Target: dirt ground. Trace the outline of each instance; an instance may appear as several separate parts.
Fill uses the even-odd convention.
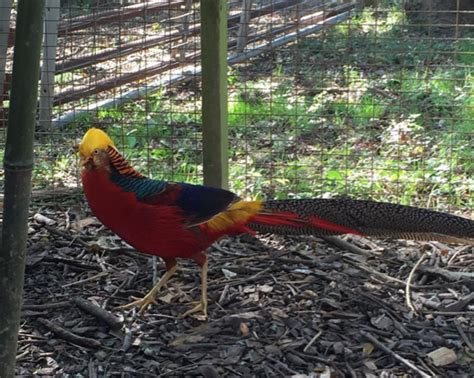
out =
[[[257,238],[247,235],[222,240],[210,249],[209,294],[209,321],[204,321],[198,317],[179,318],[199,296],[199,271],[193,262],[180,261],[180,268],[154,305],[141,317],[135,309],[121,310],[114,307],[130,302],[133,296],[142,296],[151,288],[153,279],[163,274],[164,268],[159,259],[155,273],[151,257],[134,252],[87,213],[74,206],[53,207],[46,204],[37,208],[31,222],[27,261],[24,302],[19,340],[17,374],[25,376],[98,377],[196,376],[211,377],[302,377],[419,376],[466,377],[474,375],[474,256],[472,247],[443,245],[439,243],[422,243],[345,238],[343,248],[337,247],[334,239],[276,237],[265,235]],[[412,311],[406,304],[407,278],[411,279],[410,292]]]

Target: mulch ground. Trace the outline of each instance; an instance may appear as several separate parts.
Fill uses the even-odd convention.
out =
[[[153,279],[163,274],[164,268],[159,259],[155,269],[151,258],[133,251],[91,217],[76,208],[54,209],[42,206],[32,218],[26,268],[25,294],[19,339],[17,374],[27,376],[95,377],[124,376],[284,377],[429,376],[474,376],[474,248],[437,244],[345,238],[341,249],[335,239],[280,237],[264,235],[258,238],[247,235],[222,240],[209,250],[209,321],[204,321],[197,316],[182,319],[178,316],[191,308],[190,302],[200,297],[200,279],[198,267],[190,261],[180,261],[178,272],[147,312],[139,317],[136,309],[120,310],[115,307],[130,302],[133,296],[141,297],[152,287]],[[410,305],[406,303],[407,281],[410,277]]]

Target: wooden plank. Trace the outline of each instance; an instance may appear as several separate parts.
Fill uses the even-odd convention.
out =
[[[67,35],[69,33],[73,31],[83,30],[91,27],[95,27],[113,22],[122,22],[137,17],[143,17],[162,11],[168,11],[171,9],[179,9],[184,4],[184,0],[176,1],[165,1],[160,0],[156,1],[148,1],[141,3],[110,10],[95,12],[90,15],[75,17],[60,23],[58,31],[59,36]]]
[[[166,43],[177,41],[181,38],[181,32],[177,30],[177,32],[153,38],[147,39],[145,43],[141,40],[130,42],[132,43],[122,44],[112,49],[108,49],[103,51],[94,53],[77,58],[57,63],[56,68],[56,73],[58,74],[90,66],[113,59],[118,58],[148,49]],[[192,29],[193,35],[198,34],[199,30],[195,31],[196,27]]]
[[[169,43],[181,40],[183,32],[178,29],[165,35],[147,39],[146,41],[140,40],[122,44],[116,47],[76,58],[58,62],[56,66],[56,73],[62,73],[89,66],[112,59],[128,55],[157,46],[164,43]],[[252,10],[249,13],[250,20],[270,14],[289,7],[293,7],[303,0],[286,0],[284,1],[279,1],[267,6]],[[200,25],[193,25],[188,27],[186,34],[188,38],[196,35],[200,33],[201,29]],[[237,14],[228,17],[228,26],[236,25],[241,21],[241,14]]]
[[[204,185],[226,188],[228,187],[228,137],[227,114],[227,0],[201,0],[201,45],[202,85],[202,116]]]
[[[94,113],[102,109],[106,109],[115,108],[132,101],[143,98],[164,88],[169,88],[185,82],[193,80],[201,72],[199,67],[190,66],[189,68],[185,68],[175,73],[171,72],[166,75],[160,75],[151,82],[142,83],[137,87],[124,93],[117,97],[112,97],[92,103],[88,103],[84,106],[79,108],[75,108],[71,111],[64,113],[53,119],[53,125],[60,128],[74,121],[82,118],[89,114]]]
[[[170,77],[155,79],[145,90],[139,89],[134,89],[117,98],[113,98],[109,100],[101,100],[82,108],[77,108],[56,118],[53,123],[59,126],[63,126],[91,112],[103,108],[115,107],[127,102],[150,94],[163,87],[170,86],[190,80],[201,74],[200,68],[186,69],[183,74],[171,72]],[[124,75],[116,79],[97,82],[93,87],[77,88],[58,94],[55,98],[55,105],[69,102],[125,84],[159,74],[163,72],[170,71],[185,64],[186,62],[172,62],[168,61],[133,73]],[[268,43],[269,39],[281,33],[287,33],[296,29],[299,25],[292,23],[279,28],[275,28],[270,31],[249,36],[248,43],[267,41],[253,49],[229,57],[229,64],[236,64],[244,61],[249,58],[263,53],[273,48],[275,44],[279,46],[283,44],[293,42],[296,38],[296,34],[292,33],[290,38],[280,37]],[[349,12],[355,5],[346,4],[325,11],[309,14],[307,18],[303,17],[301,24],[304,25],[311,22],[318,23],[315,28],[310,31],[305,28],[303,32],[306,35],[317,32],[326,26],[330,26],[349,17]],[[187,63],[192,63],[201,55],[197,52],[186,59]],[[236,41],[228,41],[228,50],[235,49]],[[333,20],[330,15],[343,15]],[[315,9],[320,9],[320,5]]]
[[[268,42],[263,43],[250,50],[244,52],[233,56],[229,58],[229,63],[231,65],[240,63],[278,47],[293,42],[299,38],[315,33],[327,27],[333,26],[349,18],[351,13],[347,10],[346,12],[340,13],[332,17],[324,18],[315,25],[309,26],[305,28],[277,38]]]
[[[44,32],[43,47],[43,52],[41,74],[39,116],[39,126],[42,131],[47,130],[51,127],[52,112],[54,96],[54,88],[55,68],[58,33],[58,26],[60,11],[60,0],[46,0],[45,7]]]
[[[148,77],[157,75],[163,72],[171,70],[178,67],[184,63],[176,61],[172,62],[166,61],[156,65],[150,66],[138,71],[121,75],[120,77],[99,81],[93,85],[84,87],[78,89],[74,88],[70,90],[62,92],[55,96],[53,101],[54,105],[59,105],[74,101],[108,90],[133,82],[139,81]],[[192,63],[197,56],[188,56],[188,63]]]
[[[119,97],[114,97],[96,102],[81,108],[75,108],[74,110],[61,115],[54,119],[53,123],[59,127],[63,126],[86,115],[101,109],[109,109],[137,99],[142,98],[165,87],[169,87],[192,80],[201,74],[201,67],[191,67],[182,72],[171,73],[168,75],[160,76],[150,83],[129,91]],[[316,33],[325,27],[329,27],[348,18],[350,14],[349,10],[352,6],[342,8],[338,11],[347,10],[343,13],[336,14],[336,17],[326,19],[321,17],[321,12],[315,15],[310,18],[319,23],[313,28],[304,28],[304,35],[308,35],[312,33]],[[253,57],[272,49],[275,45],[270,45],[266,42],[255,48],[236,55],[231,56],[228,60],[229,64],[236,64],[244,61],[250,57]],[[278,34],[283,31],[290,31],[295,29],[296,24],[289,24],[282,31],[280,27],[278,30],[272,29],[271,33],[265,33],[253,36],[249,38],[249,42],[267,41],[271,37]],[[297,37],[297,33],[292,33],[290,38],[281,37],[274,41],[279,46],[294,42]],[[230,41],[227,48],[231,49],[236,46],[236,41]],[[193,56],[187,58],[192,61],[201,55],[197,53]],[[164,72],[170,70],[175,67],[163,67]],[[142,78],[147,76],[145,71],[144,73],[139,73]],[[62,103],[62,98],[57,98],[58,103]],[[86,88],[90,95],[96,92],[90,93],[90,89]],[[68,92],[70,95],[77,96],[79,95]],[[327,16],[333,12],[325,12]],[[180,67],[180,63],[174,62],[176,64]]]
[[[171,9],[179,9],[184,4],[184,0],[176,1],[149,1],[144,3],[136,4],[116,9],[98,12],[93,12],[91,15],[79,16],[64,20],[58,25],[58,36],[62,37],[71,33],[72,32],[107,24],[113,22],[120,22],[137,17],[141,17],[162,11],[167,11]],[[15,30],[12,28],[9,33],[13,38]],[[13,46],[14,39],[10,38],[9,46]]]
[[[4,87],[6,75],[6,55],[8,47],[8,42],[10,29],[9,27],[11,12],[12,0],[0,0],[0,127],[4,127],[5,117],[3,111],[3,100],[6,99],[5,93],[7,92]]]

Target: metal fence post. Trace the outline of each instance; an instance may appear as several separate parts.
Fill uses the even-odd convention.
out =
[[[10,21],[12,5],[12,0],[0,0],[0,128],[2,125],[3,120],[6,124],[6,119],[2,116],[3,110],[4,90],[4,86],[6,74],[6,63],[8,44],[9,35],[10,27]]]
[[[242,0],[242,7],[241,11],[239,29],[237,39],[237,51],[242,52],[247,44],[249,29],[250,16],[250,12],[252,4],[252,0]]]
[[[228,137],[227,114],[227,0],[201,0],[201,23],[202,103],[203,156],[204,184],[209,186],[228,188]]]
[[[40,97],[39,114],[39,122],[40,130],[44,131],[49,129],[51,126],[53,102],[54,98],[54,85],[56,57],[58,30],[58,26],[60,11],[60,0],[46,0],[44,27],[43,62],[41,72]]]

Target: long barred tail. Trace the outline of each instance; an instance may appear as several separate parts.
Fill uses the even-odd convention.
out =
[[[469,219],[445,213],[419,208],[394,204],[362,200],[342,199],[303,199],[301,200],[273,200],[264,202],[263,209],[251,221],[247,226],[256,232],[289,235],[335,235],[349,233],[368,236],[396,238],[418,240],[437,240],[446,242],[474,244],[474,221]]]

